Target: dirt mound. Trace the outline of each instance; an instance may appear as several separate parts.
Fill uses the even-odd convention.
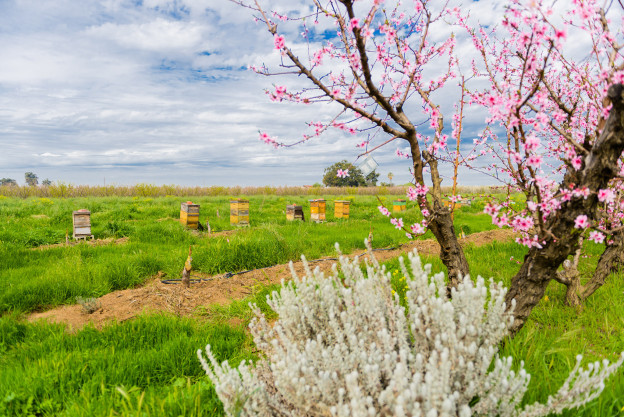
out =
[[[278,283],[291,277],[288,264],[282,264],[240,274],[227,278],[223,275],[210,276],[193,274],[193,278],[201,278],[201,282],[194,282],[189,290],[178,284],[169,284],[162,282],[163,276],[159,274],[153,277],[144,285],[138,288],[117,291],[98,298],[100,308],[92,314],[86,314],[81,305],[69,305],[42,312],[34,313],[28,316],[29,322],[43,319],[67,324],[69,330],[78,330],[91,321],[98,328],[111,321],[126,321],[144,312],[161,311],[169,312],[181,316],[193,315],[198,307],[214,304],[227,304],[236,299],[240,299],[253,293],[255,287],[260,284],[264,285]],[[438,255],[440,248],[435,240],[416,240],[395,249],[376,251],[375,256],[381,262],[398,256],[416,248],[422,255]],[[469,235],[461,240],[461,244],[470,244],[481,245],[497,241],[509,240],[514,234],[511,230],[497,229]],[[335,260],[327,259],[312,263],[313,268],[317,266],[325,272],[329,272]],[[298,261],[294,265],[298,274],[303,274],[302,262]],[[350,255],[363,255],[364,251],[359,251]]]

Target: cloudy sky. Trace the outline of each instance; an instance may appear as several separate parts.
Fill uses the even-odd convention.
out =
[[[263,91],[280,81],[250,72],[247,66],[278,62],[279,55],[273,46],[273,39],[263,26],[254,22],[250,11],[223,0],[0,0],[0,177],[15,178],[21,185],[26,171],[33,171],[42,179],[80,184],[129,184],[140,183],[194,185],[300,185],[320,182],[324,167],[343,159],[355,163],[359,150],[354,146],[363,139],[333,132],[299,146],[275,150],[258,140],[258,130],[266,131],[286,142],[298,140],[305,129],[305,121],[325,119],[333,114],[332,106],[305,106],[271,102]],[[391,170],[396,184],[409,181],[408,162],[394,155],[398,145],[391,144],[374,154],[383,181]],[[483,20],[492,20],[502,9],[498,1],[468,3]],[[463,174],[460,181],[465,184],[486,183],[487,178]],[[271,4],[288,4],[292,10],[300,9],[304,0],[272,0]],[[476,126],[467,134],[477,134]]]

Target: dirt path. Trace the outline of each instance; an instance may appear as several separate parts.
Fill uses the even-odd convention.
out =
[[[167,284],[162,282],[163,277],[159,275],[153,277],[142,287],[113,292],[99,298],[100,309],[91,314],[84,313],[81,305],[67,305],[43,312],[32,313],[28,317],[28,321],[46,320],[68,324],[68,330],[78,330],[90,322],[98,328],[111,321],[126,321],[144,312],[157,311],[164,311],[183,316],[192,316],[198,307],[213,304],[225,305],[236,299],[241,299],[253,293],[254,287],[260,284],[264,285],[278,283],[291,277],[288,264],[282,264],[226,278],[221,275],[210,276],[194,274],[192,277],[206,279],[198,283],[194,283],[187,289],[178,284]],[[381,262],[400,255],[417,248],[421,255],[439,255],[439,246],[435,240],[415,240],[395,250],[376,251],[375,256]],[[461,240],[462,244],[474,244],[478,246],[496,241],[510,240],[513,235],[512,230],[498,229],[469,235]],[[335,260],[327,260],[313,263],[314,267],[318,266],[324,271],[330,271]],[[294,263],[297,273],[304,274],[301,261]],[[364,251],[358,251],[351,255],[360,255]]]

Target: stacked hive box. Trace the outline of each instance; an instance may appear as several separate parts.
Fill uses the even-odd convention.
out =
[[[236,199],[238,200],[230,200],[230,222],[232,225],[245,226],[249,226],[249,200]]]
[[[199,218],[199,214],[200,204],[194,204],[190,201],[186,202],[181,204],[180,219],[181,224],[189,228],[194,229],[198,229]]]
[[[444,204],[445,206],[450,208],[453,210],[459,209],[461,206],[461,202],[457,202],[453,203],[450,201],[445,201]]]
[[[397,200],[396,199],[393,203],[393,212],[398,212],[405,211],[406,209],[406,201],[401,199]]]
[[[311,220],[317,222],[323,222],[326,218],[325,214],[326,210],[326,203],[324,199],[317,199],[313,200],[310,200]]]
[[[296,219],[301,220],[305,220],[303,211],[302,206],[298,205],[287,205],[287,213],[286,211],[287,220],[292,221]]]
[[[347,219],[349,218],[350,210],[350,201],[346,200],[336,200],[335,203],[335,208],[334,210],[335,218],[343,218]]]
[[[90,211],[85,209],[80,209],[82,210],[73,211],[73,239],[86,239],[87,237],[94,238],[91,232],[90,215]]]

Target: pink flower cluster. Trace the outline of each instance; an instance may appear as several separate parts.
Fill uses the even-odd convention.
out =
[[[427,186],[426,185],[416,184],[416,186],[414,187],[410,187],[408,188],[406,197],[411,201],[415,201],[419,196],[425,196],[429,190]]]
[[[336,174],[338,178],[345,178],[349,176],[349,171],[348,169],[342,170],[343,169],[338,169]]]
[[[259,139],[265,143],[273,146],[276,148],[280,146],[280,145],[276,140],[272,138],[265,132],[260,132],[260,136]]]

